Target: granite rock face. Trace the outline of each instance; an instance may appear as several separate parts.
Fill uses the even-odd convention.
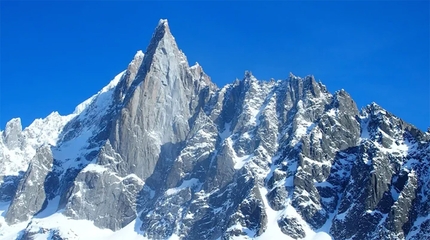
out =
[[[179,50],[166,20],[161,19],[145,52],[139,51],[125,70],[98,93],[78,106],[74,113],[64,117],[55,112],[45,119],[39,119],[23,131],[19,119],[10,120],[0,138],[0,202],[10,202],[5,217],[7,224],[28,222],[21,234],[23,239],[49,233],[57,239],[67,238],[61,228],[40,226],[42,220],[59,213],[71,219],[92,221],[95,226],[120,232],[132,225],[132,230],[149,239],[167,239],[174,236],[183,239],[262,239],[287,238],[298,239],[310,237],[317,232],[325,232],[335,239],[422,239],[430,236],[429,198],[430,176],[430,135],[403,121],[374,103],[360,110],[347,92],[342,89],[332,94],[312,76],[302,78],[291,75],[285,80],[259,81],[248,70],[243,78],[219,89],[198,64],[190,67],[185,55]]]
[[[30,163],[24,175],[19,183],[10,206],[6,215],[6,221],[9,223],[15,223],[27,220],[44,208],[46,205],[47,196],[45,182],[46,180],[46,184],[52,184],[53,179],[47,179],[48,174],[53,164],[53,158],[51,150],[49,146],[43,146],[38,149],[36,154]]]

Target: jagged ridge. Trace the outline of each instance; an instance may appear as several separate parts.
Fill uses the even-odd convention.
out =
[[[138,52],[126,70],[98,93],[77,107],[74,113],[64,117],[54,113],[22,130],[19,119],[10,120],[0,138],[1,183],[0,190],[5,222],[0,222],[0,236],[5,238],[45,236],[73,239],[115,238],[130,234],[143,238],[158,239],[179,238],[183,239],[252,238],[260,239],[325,237],[329,235],[335,239],[421,239],[429,236],[430,226],[428,195],[429,177],[430,136],[373,103],[360,111],[350,96],[343,90],[330,94],[324,85],[310,76],[301,79],[291,74],[286,81],[259,81],[248,71],[243,79],[221,88],[216,87],[198,64],[190,67],[185,56],[179,49],[165,20],[160,20],[145,54]],[[98,228],[111,230],[93,230],[98,237],[60,223],[75,221],[91,220]]]

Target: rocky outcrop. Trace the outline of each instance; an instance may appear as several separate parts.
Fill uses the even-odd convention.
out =
[[[35,156],[25,172],[21,165],[5,175],[3,170],[0,200],[12,202],[5,217],[9,224],[31,220],[22,236],[37,236],[37,231],[49,232],[61,238],[61,231],[37,226],[31,218],[47,208],[57,210],[69,218],[90,220],[98,227],[119,231],[133,224],[133,230],[150,239],[167,239],[174,236],[184,239],[282,238],[288,236],[295,239],[310,237],[317,232],[325,232],[335,239],[418,239],[428,237],[430,205],[428,199],[429,183],[430,135],[399,119],[376,104],[371,104],[360,111],[349,94],[343,89],[332,94],[312,76],[301,78],[291,74],[287,80],[260,81],[247,70],[243,79],[220,88],[216,87],[198,64],[190,67],[185,56],[179,49],[170,31],[167,21],[161,19],[144,54],[139,51],[125,70],[97,94],[78,106],[73,114],[65,117],[53,114],[47,122],[52,127],[43,131],[21,129],[18,120],[10,121],[0,140],[0,161],[11,162],[10,149],[36,149],[32,139],[44,136],[40,132],[48,132],[53,136],[40,142],[50,142],[52,146],[45,146],[20,158],[26,164],[29,156]]]
[[[53,166],[53,159],[51,150],[49,146],[43,146],[37,150],[36,155],[30,163],[26,172],[19,183],[17,190],[6,215],[6,221],[11,224],[27,220],[45,208],[47,203],[47,196],[46,191],[47,185],[54,184],[59,185],[52,179],[46,179]]]
[[[11,120],[6,124],[6,127],[2,134],[3,141],[7,148],[12,149],[21,147],[22,127],[20,118],[15,118]]]

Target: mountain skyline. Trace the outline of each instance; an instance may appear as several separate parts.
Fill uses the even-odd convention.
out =
[[[429,115],[430,103],[429,99],[428,46],[429,31],[428,22],[428,2],[330,3],[216,3],[124,3],[57,3],[53,2],[17,4],[13,2],[1,2],[1,42],[0,129],[4,129],[6,122],[15,117],[21,117],[23,125],[28,126],[35,118],[44,118],[55,110],[63,115],[71,113],[75,106],[90,96],[126,67],[125,65],[137,50],[144,50],[153,25],[161,16],[166,17],[174,28],[174,33],[191,63],[198,61],[219,87],[232,82],[237,78],[242,79],[244,71],[249,70],[259,79],[287,79],[290,71],[298,76],[313,75],[327,85],[330,91],[344,89],[350,93],[360,108],[374,102],[425,131],[430,124]],[[152,10],[141,15],[142,8]],[[259,11],[263,6],[268,7],[268,11]],[[291,8],[286,18],[282,13]],[[204,14],[217,16],[210,19]],[[183,15],[195,16],[188,18]]]
[[[5,130],[0,133],[0,237],[6,239],[191,239],[336,239],[401,239],[416,240],[430,237],[430,204],[427,193],[430,181],[430,133],[423,132],[373,102],[360,110],[349,94],[344,89],[332,93],[312,76],[298,77],[291,74],[287,81],[262,81],[246,71],[244,79],[221,87],[215,86],[199,64],[190,65],[171,32],[167,20],[160,19],[145,52],[137,52],[125,71],[120,72],[112,81],[89,99],[78,105],[72,114],[65,116],[54,113],[23,130],[19,118],[9,121]]]

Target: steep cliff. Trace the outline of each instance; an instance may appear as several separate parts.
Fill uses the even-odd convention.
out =
[[[430,184],[430,135],[403,121],[374,103],[359,110],[349,94],[343,89],[332,94],[312,76],[302,78],[291,75],[285,80],[259,81],[249,72],[240,80],[219,89],[197,64],[190,67],[184,54],[179,49],[165,19],[160,21],[145,53],[138,51],[128,67],[99,92],[78,106],[73,114],[62,116],[55,112],[44,119],[39,119],[23,130],[19,119],[12,119],[0,136],[0,239],[33,239],[37,237],[49,239],[111,239],[129,237],[146,239],[297,239],[314,237],[340,239],[424,239],[430,237],[430,204],[428,200]]]

